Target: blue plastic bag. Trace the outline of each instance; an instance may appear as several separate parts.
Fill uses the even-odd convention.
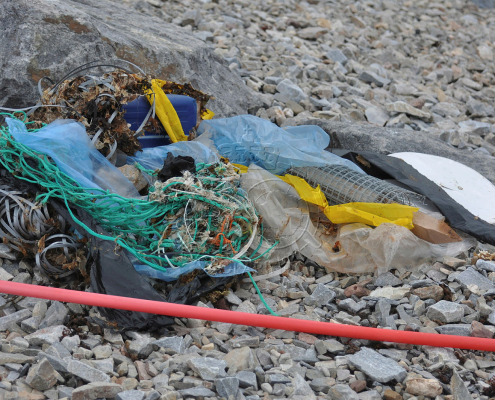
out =
[[[203,144],[216,151],[221,155],[228,158],[231,162],[248,166],[253,163],[265,169],[273,174],[280,174],[292,167],[312,166],[316,167],[339,164],[344,165],[353,170],[363,173],[355,164],[334,154],[324,151],[331,141],[329,135],[318,126],[306,126],[290,127],[283,129],[269,121],[249,115],[244,115],[230,118],[207,120],[201,123],[198,130],[198,138],[194,140]]]
[[[197,269],[203,269],[208,266],[209,263],[205,261],[193,261],[179,268],[168,268],[166,272],[164,271],[157,270],[147,265],[139,264],[134,261],[138,261],[132,256],[131,257],[134,267],[139,274],[148,277],[168,282],[175,281],[181,276]],[[213,274],[215,275],[208,274],[213,278],[219,278],[233,276],[242,274],[248,271],[252,273],[256,271],[240,262],[233,262],[224,267],[224,272]]]
[[[127,198],[137,198],[141,196],[130,181],[95,148],[87,134],[84,125],[72,120],[57,120],[53,122],[36,132],[28,132],[23,122],[10,118],[6,118],[9,130],[15,140],[27,146],[37,152],[49,156],[56,164],[60,170],[73,179],[83,188],[108,190]]]
[[[218,162],[218,157],[211,149],[201,143],[193,141],[184,141],[168,145],[151,148],[146,148],[142,151],[138,152],[132,157],[127,157],[127,164],[133,164],[137,162],[146,169],[154,170],[162,168],[165,160],[169,152],[176,156],[191,156],[198,163],[206,163],[208,164]]]

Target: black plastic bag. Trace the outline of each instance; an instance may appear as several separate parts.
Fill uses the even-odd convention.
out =
[[[444,216],[451,227],[458,229],[484,242],[495,245],[495,226],[478,218],[450,197],[444,190],[401,159],[371,152],[349,152],[341,156],[352,161],[370,175],[383,179],[391,177],[411,188],[414,191],[425,196],[432,201]]]
[[[181,177],[184,171],[188,171],[192,173],[196,173],[195,161],[192,157],[188,156],[175,156],[171,154],[173,153],[168,153],[166,158],[164,161],[164,165],[158,175],[158,179],[163,182],[164,182],[173,177]]]
[[[91,290],[95,293],[157,301],[166,301],[142,276],[138,274],[123,249],[119,249],[114,241],[103,240],[93,236],[87,232],[73,220],[64,204],[58,201],[51,201],[54,208],[80,233],[91,241],[90,256],[92,261],[91,270]],[[138,312],[105,308],[99,308],[100,314],[109,320],[117,322],[119,327],[128,330],[157,330],[174,322],[173,318],[165,316]],[[72,206],[71,209],[77,219],[99,234],[108,236],[108,233],[104,231],[88,213],[77,207]]]

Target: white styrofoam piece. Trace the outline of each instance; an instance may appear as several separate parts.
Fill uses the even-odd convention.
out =
[[[437,156],[419,153],[407,152],[391,154],[390,156],[401,159],[414,168],[420,173],[438,185],[454,200],[475,215],[489,223],[495,224],[495,187],[490,181],[474,170],[458,162],[445,158]]]

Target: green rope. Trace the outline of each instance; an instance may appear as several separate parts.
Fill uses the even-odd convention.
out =
[[[229,168],[224,163],[210,164],[198,163],[191,183],[185,183],[184,179],[163,184],[158,182],[150,188],[147,200],[124,197],[104,190],[83,187],[63,172],[47,157],[14,140],[7,127],[0,126],[0,163],[17,178],[40,185],[44,189],[35,200],[45,204],[50,198],[62,199],[74,220],[90,234],[104,240],[111,240],[134,255],[139,261],[156,269],[164,271],[171,266],[180,267],[194,260],[207,259],[212,262],[223,259],[242,262],[254,261],[266,255],[278,242],[260,255],[253,258],[263,243],[263,226],[259,223],[260,241],[258,247],[250,257],[246,254],[236,258],[237,254],[250,238],[258,217],[254,208],[244,192],[239,187],[239,180],[228,176]],[[69,204],[73,204],[88,212],[110,236],[97,234],[73,215]],[[137,164],[137,168],[151,175],[156,173]],[[175,257],[167,257],[165,253],[174,253]],[[10,114],[1,113],[10,117],[15,118]]]
[[[249,271],[247,271],[247,273],[253,284],[255,288],[260,299],[267,309],[273,316],[278,316],[276,317],[280,316],[274,312],[267,303],[261,293],[255,281],[251,275]]]

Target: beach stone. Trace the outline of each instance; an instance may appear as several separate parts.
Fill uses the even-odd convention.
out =
[[[122,386],[118,384],[105,382],[95,382],[76,388],[72,393],[72,400],[94,400],[102,398],[113,398],[122,391]]]
[[[443,300],[428,308],[426,315],[430,320],[437,320],[443,323],[448,323],[459,322],[464,315],[464,308],[460,305],[456,303]]]
[[[455,278],[457,282],[466,286],[473,285],[477,285],[480,290],[487,290],[495,288],[494,283],[490,280],[482,275],[473,268],[469,267],[458,275]]]
[[[224,378],[215,380],[215,384],[218,394],[222,397],[228,398],[232,397],[236,398],[239,388],[239,379],[234,377],[228,377]]]
[[[401,382],[405,379],[407,372],[399,364],[392,360],[381,355],[372,349],[366,348],[362,348],[360,351],[348,357],[350,364],[364,373],[377,382],[385,383],[395,379],[399,382]]]
[[[217,378],[226,376],[225,368],[227,367],[228,363],[223,360],[219,360],[206,357],[208,358],[197,358],[189,360],[188,363],[189,367],[194,371],[199,374],[202,379],[212,381]]]
[[[57,373],[48,360],[44,359],[38,364],[34,366],[30,369],[26,378],[26,383],[34,389],[41,391],[48,390],[56,384],[57,380]]]
[[[418,396],[423,396],[433,398],[442,394],[443,388],[439,381],[435,379],[413,378],[406,381],[406,392]]]
[[[75,360],[70,360],[68,364],[67,369],[70,373],[80,378],[85,381],[90,383],[99,382],[110,382],[109,376],[103,372],[89,366],[79,361]]]

